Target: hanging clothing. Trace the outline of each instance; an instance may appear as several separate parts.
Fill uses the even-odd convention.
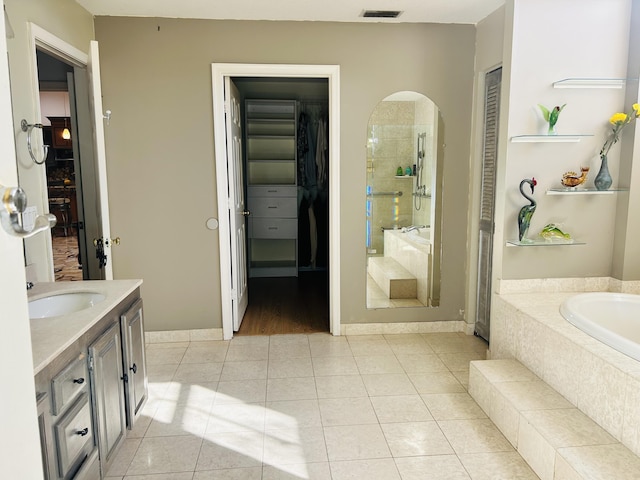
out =
[[[320,190],[323,190],[325,186],[327,178],[327,173],[328,145],[326,128],[327,130],[327,124],[324,118],[320,118],[318,121],[316,148],[316,161],[317,181],[317,185]]]

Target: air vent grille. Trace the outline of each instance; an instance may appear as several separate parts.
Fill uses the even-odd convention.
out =
[[[362,14],[363,17],[368,18],[397,18],[403,11],[387,10],[365,10]]]

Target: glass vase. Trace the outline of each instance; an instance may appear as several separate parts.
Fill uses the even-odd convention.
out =
[[[607,190],[611,187],[612,183],[612,178],[609,172],[608,168],[608,164],[607,155],[602,154],[601,157],[601,166],[599,171],[595,178],[594,183],[596,189],[600,191]]]

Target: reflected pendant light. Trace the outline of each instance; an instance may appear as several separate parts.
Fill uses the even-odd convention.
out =
[[[71,134],[69,128],[67,127],[66,120],[66,116],[65,118],[65,126],[62,132],[62,138],[65,140],[70,140],[71,138]]]

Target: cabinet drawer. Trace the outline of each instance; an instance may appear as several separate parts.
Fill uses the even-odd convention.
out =
[[[54,427],[56,444],[58,455],[58,463],[60,476],[65,477],[79,459],[83,457],[93,449],[94,445],[94,439],[91,414],[91,408],[88,394],[83,394],[76,403]]]
[[[97,447],[90,456],[86,459],[77,473],[73,476],[73,480],[96,480],[100,479],[100,466],[98,452]]]
[[[249,217],[249,238],[297,238],[297,219],[285,219],[253,218]]]
[[[247,193],[248,197],[297,197],[297,186],[248,186]]]
[[[52,380],[53,414],[58,416],[82,391],[87,391],[88,379],[88,373],[86,360],[86,356],[83,354],[70,364],[56,376]]]
[[[247,204],[252,216],[257,217],[269,217],[292,218],[297,218],[297,200],[293,197],[249,197]]]

